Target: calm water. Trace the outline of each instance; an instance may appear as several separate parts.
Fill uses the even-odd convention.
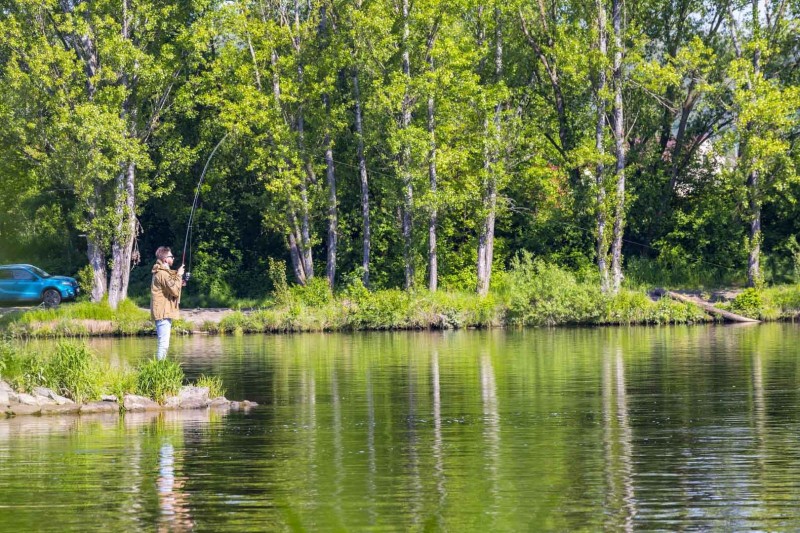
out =
[[[175,339],[172,350],[191,378],[205,372],[222,376],[230,398],[255,400],[263,405],[247,414],[174,413],[138,416],[0,420],[0,529],[5,531],[106,529],[110,530],[446,530],[450,531],[587,530],[800,530],[800,326],[787,324],[744,327],[715,326],[474,332],[220,337]],[[155,339],[97,340],[91,344],[113,362],[133,362],[155,350]]]

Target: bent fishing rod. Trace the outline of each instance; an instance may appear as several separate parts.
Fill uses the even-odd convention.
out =
[[[226,133],[219,141],[213,149],[206,162],[197,185],[187,226],[182,257],[181,265],[186,265],[186,257],[188,244],[193,222],[194,215],[196,210],[200,192],[206,173],[210,163],[216,152],[224,140],[228,137],[229,133]],[[190,272],[186,271],[183,277],[184,281],[187,283],[190,277]]]

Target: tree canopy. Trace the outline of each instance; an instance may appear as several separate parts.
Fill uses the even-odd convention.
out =
[[[189,246],[196,289],[218,300],[261,295],[269,286],[271,261],[282,260],[297,284],[324,276],[334,288],[360,280],[369,288],[467,288],[483,293],[521,250],[580,272],[613,293],[626,277],[653,283],[749,283],[797,280],[800,275],[800,246],[797,242],[800,147],[800,3],[793,0],[675,0],[626,3],[619,0],[508,1],[372,0],[118,0],[5,0],[0,15],[0,261],[28,261],[72,274],[83,268],[93,283],[92,297],[116,304],[149,277],[148,263],[159,244],[181,249],[198,178],[209,163]],[[208,154],[225,137],[213,159]]]

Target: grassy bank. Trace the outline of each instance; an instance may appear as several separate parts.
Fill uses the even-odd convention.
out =
[[[135,394],[148,397],[160,402],[170,395],[176,394],[185,383],[186,379],[183,371],[178,363],[169,359],[159,361],[154,359],[144,361],[136,367],[113,367],[101,360],[82,343],[61,341],[52,353],[43,354],[26,347],[8,342],[0,342],[0,378],[17,390],[30,393],[37,387],[45,387],[78,403],[98,400],[104,395],[114,395],[121,399],[126,394]],[[220,381],[216,378],[200,377],[197,386],[209,386],[211,397],[224,396]]]
[[[149,311],[139,308],[132,300],[124,300],[115,311],[105,301],[96,303],[86,302],[67,303],[55,308],[36,308],[29,310],[11,312],[0,318],[0,330],[5,336],[16,337],[70,337],[112,335],[117,336],[154,334],[155,330]],[[173,331],[180,334],[191,330],[191,325],[183,321],[176,321],[173,325]]]
[[[614,296],[603,295],[595,279],[584,279],[564,269],[524,256],[512,264],[512,269],[497,276],[492,293],[485,297],[464,291],[402,291],[398,290],[368,291],[357,280],[335,296],[328,288],[324,280],[316,279],[304,287],[291,287],[275,295],[272,306],[248,313],[236,312],[217,322],[204,323],[202,328],[210,333],[233,333],[410,329],[448,329],[516,326],[602,325],[607,324],[662,324],[691,323],[713,320],[694,305],[680,303],[665,299],[655,302],[650,299],[645,290],[624,290]]]
[[[424,329],[439,329],[579,325],[680,324],[714,321],[712,317],[693,304],[677,302],[666,298],[654,302],[648,294],[652,287],[625,288],[615,295],[602,294],[594,271],[581,275],[523,255],[513,262],[510,269],[495,276],[491,294],[481,298],[471,291],[443,290],[433,293],[426,291],[403,291],[394,289],[369,291],[357,279],[333,294],[323,278],[315,278],[306,286],[289,286],[285,284],[263,301],[261,307],[246,312],[236,311],[219,321],[194,325],[178,320],[172,327],[176,333],[185,333],[198,328],[212,334],[234,333]],[[115,312],[105,304],[66,304],[57,309],[14,313],[0,319],[0,331],[10,337],[27,337],[153,334],[154,328],[147,312],[126,300]],[[759,290],[747,289],[730,302],[717,304],[739,314],[765,320],[793,319],[800,313],[800,285],[782,285]]]

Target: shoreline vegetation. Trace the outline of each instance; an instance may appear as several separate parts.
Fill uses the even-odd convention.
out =
[[[625,288],[615,295],[603,294],[591,274],[586,278],[557,266],[527,257],[515,262],[514,268],[501,274],[492,291],[484,297],[465,291],[406,291],[390,289],[370,292],[357,279],[335,294],[323,278],[314,278],[304,286],[285,286],[251,309],[233,311],[217,321],[175,321],[173,331],[178,334],[206,333],[213,334],[485,328],[506,327],[690,324],[720,321],[694,304],[674,301],[668,298],[654,299],[648,287]],[[114,311],[105,303],[78,302],[53,309],[37,309],[9,313],[0,319],[0,335],[11,338],[29,338],[145,335],[154,334],[148,311],[125,299]],[[800,284],[727,292],[728,299],[715,303],[717,307],[751,318],[767,321],[792,320],[800,314]],[[697,292],[703,300],[711,300],[711,292]]]
[[[142,361],[134,367],[123,365],[113,366],[102,360],[83,343],[61,340],[50,354],[42,354],[29,347],[17,345],[7,341],[0,343],[0,416],[115,413],[185,409],[249,409],[257,404],[249,401],[233,402],[226,398],[221,379],[217,377],[201,376],[193,383],[189,383],[179,363],[169,359],[161,360],[151,359]]]

